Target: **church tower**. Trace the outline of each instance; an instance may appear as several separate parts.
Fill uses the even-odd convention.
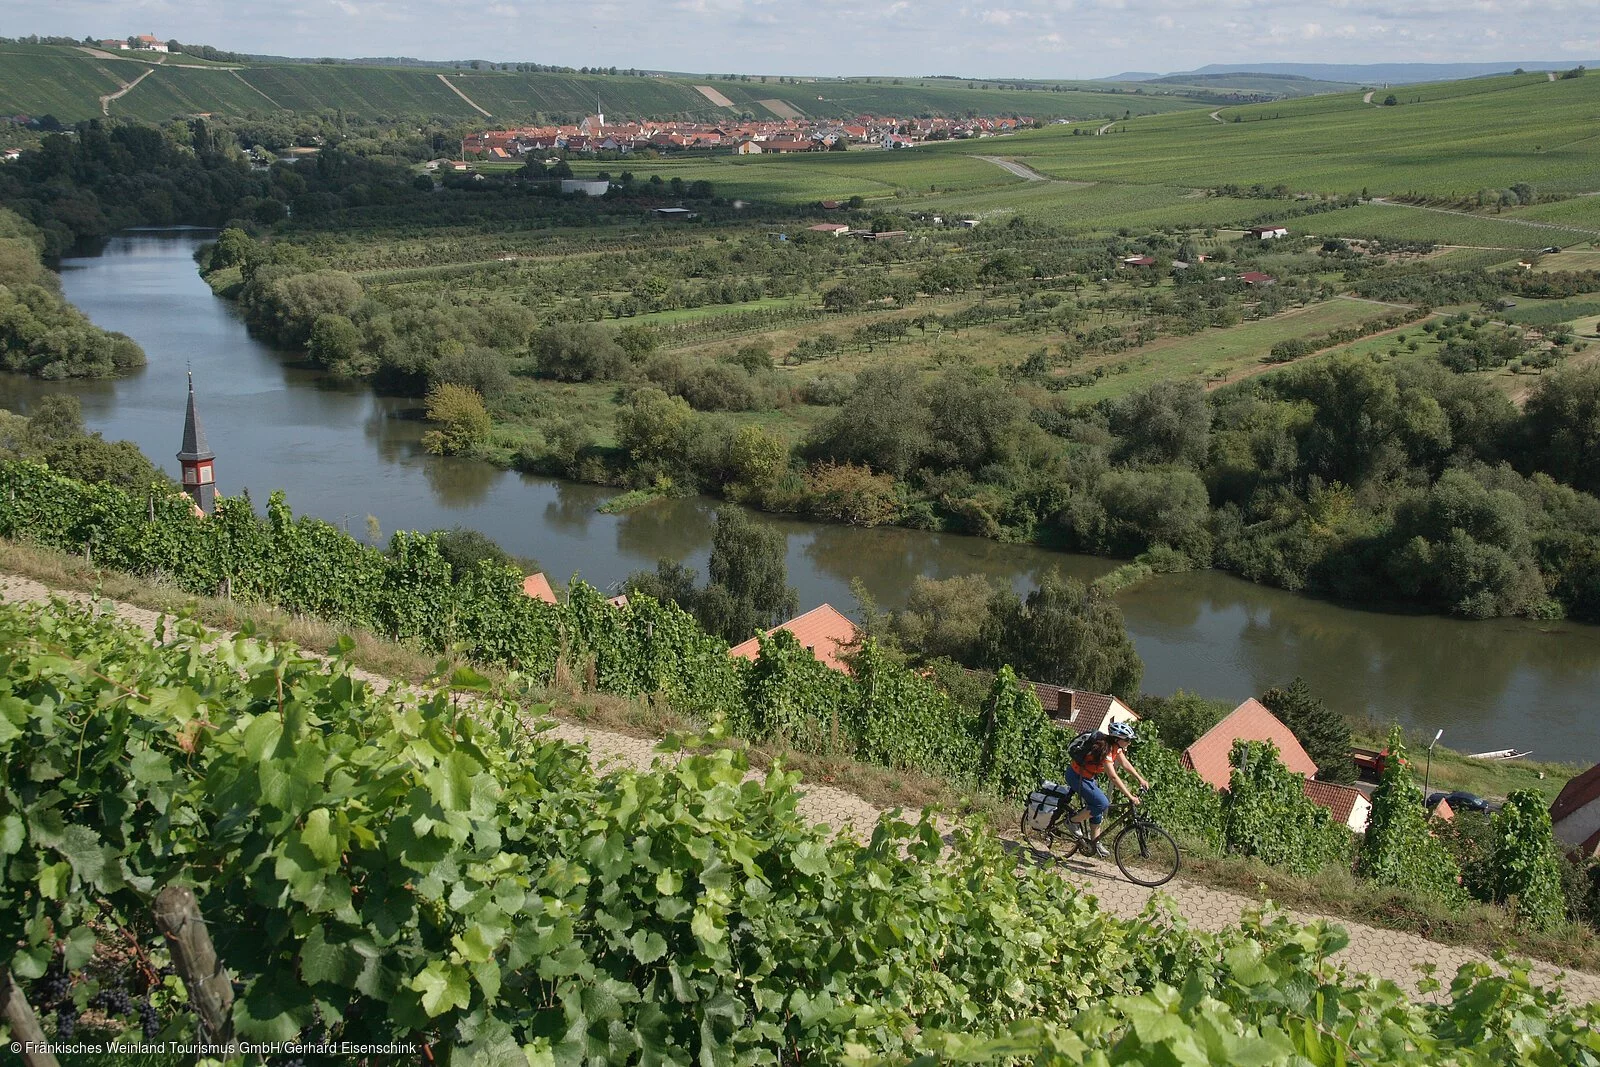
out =
[[[214,511],[215,495],[213,466],[214,454],[209,448],[197,410],[192,375],[192,371],[189,375],[187,405],[181,450],[176,456],[181,465],[183,488],[201,510],[208,514]]]

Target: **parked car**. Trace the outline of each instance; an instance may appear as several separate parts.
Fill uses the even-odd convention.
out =
[[[1560,253],[1563,250],[1558,246],[1549,246],[1541,249],[1541,253],[1552,254]]]
[[[1428,795],[1426,806],[1429,811],[1435,808],[1440,800],[1446,801],[1454,812],[1470,811],[1487,815],[1491,809],[1489,803],[1481,797],[1466,791],[1439,792]]]

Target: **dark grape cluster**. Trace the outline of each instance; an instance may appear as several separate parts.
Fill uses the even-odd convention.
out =
[[[34,1003],[46,1010],[69,998],[72,978],[66,973],[63,959],[58,955],[50,964],[45,974],[34,987],[32,999]]]
[[[57,1010],[56,1019],[58,1040],[69,1041],[74,1036],[79,1014],[76,1005],[68,1000],[61,1003]]]
[[[160,1016],[147,996],[146,998],[139,1003],[138,1010],[143,1035],[146,1040],[154,1039],[161,1030]]]
[[[111,1016],[124,1016],[132,1013],[134,1009],[132,999],[123,985],[119,983],[115,987],[103,988],[90,1002],[90,1007],[99,1009]]]

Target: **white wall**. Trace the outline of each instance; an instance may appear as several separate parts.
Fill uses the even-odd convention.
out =
[[[1600,798],[1584,806],[1553,826],[1555,838],[1573,847],[1579,846],[1600,828]]]

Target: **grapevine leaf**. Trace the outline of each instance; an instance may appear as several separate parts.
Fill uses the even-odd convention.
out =
[[[441,960],[434,960],[408,982],[407,987],[419,993],[423,1009],[430,1018],[436,1017],[454,1008],[465,1008],[470,1002],[470,989],[466,970],[459,965]]]

